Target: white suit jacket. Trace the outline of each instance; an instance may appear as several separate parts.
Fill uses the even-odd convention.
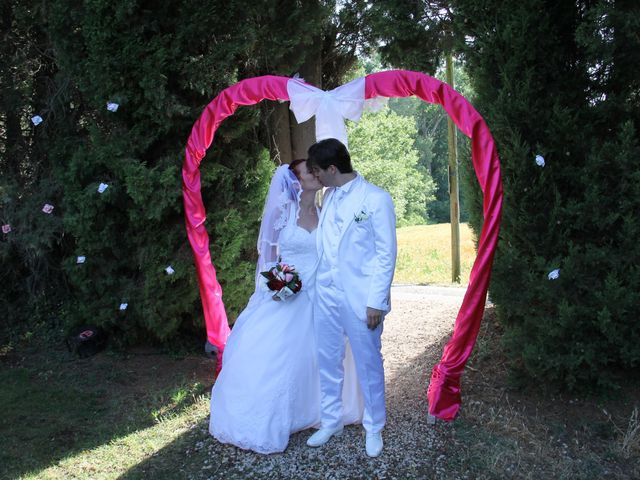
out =
[[[371,307],[386,312],[390,311],[390,289],[394,273],[397,252],[396,229],[396,218],[392,199],[388,192],[362,179],[342,201],[338,207],[338,211],[344,221],[338,245],[338,274],[352,308],[359,318],[366,318],[366,307]],[[324,205],[320,217],[316,239],[319,258],[323,256],[322,227],[327,215],[335,188],[329,188],[325,193]]]

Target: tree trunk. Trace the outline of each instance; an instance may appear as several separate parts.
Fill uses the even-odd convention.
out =
[[[268,120],[267,118],[269,139],[268,140],[270,149],[271,157],[277,164],[289,164],[293,159],[292,155],[290,126],[289,115],[289,102],[275,103],[273,107],[269,106]]]
[[[291,146],[293,159],[306,158],[308,149],[312,144],[316,142],[315,131],[315,117],[299,125],[296,121],[292,111],[290,112],[291,140]],[[319,36],[313,40],[312,46],[307,47],[308,53],[304,62],[299,71],[300,76],[308,83],[322,89],[322,57],[321,52],[322,38]]]

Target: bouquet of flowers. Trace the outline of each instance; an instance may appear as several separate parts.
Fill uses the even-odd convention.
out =
[[[294,266],[279,261],[276,265],[266,271],[260,273],[265,280],[265,284],[267,289],[274,292],[273,297],[274,300],[284,300],[288,297],[298,293],[302,287],[302,282],[299,277],[299,275],[296,271]]]

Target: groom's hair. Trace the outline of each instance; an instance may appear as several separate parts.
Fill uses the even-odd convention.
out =
[[[341,173],[349,173],[353,172],[350,155],[344,144],[335,138],[329,138],[318,142],[312,145],[308,150],[308,157],[307,162],[309,167],[318,167],[325,170],[331,165],[335,165]]]

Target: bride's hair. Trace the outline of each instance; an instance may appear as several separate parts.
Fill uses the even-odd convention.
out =
[[[289,171],[290,169],[299,180],[299,177],[297,171],[295,170],[298,165],[302,163],[306,163],[306,159],[294,159],[289,165]]]

